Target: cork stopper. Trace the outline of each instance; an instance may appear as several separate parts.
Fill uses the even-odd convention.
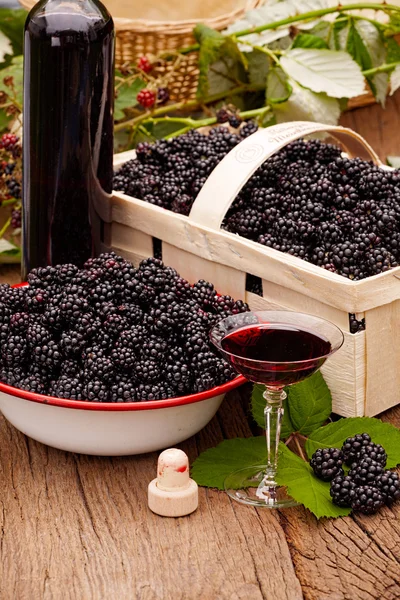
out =
[[[196,510],[198,505],[198,488],[196,483],[189,476],[189,463],[187,455],[180,449],[172,448],[166,450],[161,453],[158,459],[157,474],[157,478],[150,482],[148,489],[148,504],[150,509],[158,515],[170,517],[177,517],[189,514]]]

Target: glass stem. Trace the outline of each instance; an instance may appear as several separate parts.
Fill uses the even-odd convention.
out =
[[[264,482],[266,484],[275,484],[275,478],[277,467],[278,453],[278,449],[280,438],[281,427],[284,411],[282,404],[287,395],[285,391],[266,388],[263,396],[266,401],[266,405],[264,412],[266,432],[267,452],[267,463],[266,476]]]

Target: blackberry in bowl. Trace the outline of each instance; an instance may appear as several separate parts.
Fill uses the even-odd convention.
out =
[[[0,408],[7,419],[19,429],[34,439],[61,449],[91,454],[108,455],[133,454],[161,449],[186,439],[204,427],[215,414],[226,392],[242,383],[222,357],[214,353],[208,337],[208,329],[229,311],[248,311],[247,304],[226,297],[223,303],[211,283],[201,281],[196,288],[181,278],[175,270],[152,258],[144,260],[136,270],[129,262],[112,252],[89,260],[81,271],[65,265],[35,269],[29,274],[28,284],[12,288],[6,285],[0,286]],[[195,290],[205,286],[208,291],[206,298]],[[32,298],[40,299],[40,307]]]

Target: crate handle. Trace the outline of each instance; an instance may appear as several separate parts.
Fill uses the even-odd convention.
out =
[[[231,150],[214,169],[206,181],[195,200],[189,215],[190,219],[197,224],[214,229],[219,229],[229,208],[244,185],[254,173],[269,157],[292,141],[310,134],[318,132],[329,132],[339,142],[350,157],[358,156],[364,159],[371,160],[377,165],[382,166],[380,159],[367,142],[358,134],[351,129],[319,123],[298,121],[296,122],[284,123],[261,129],[246,138]]]

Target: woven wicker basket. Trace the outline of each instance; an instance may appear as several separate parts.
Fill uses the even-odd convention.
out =
[[[217,30],[222,30],[242,16],[245,12],[263,4],[264,0],[221,0],[217,3],[209,0],[194,0],[184,3],[179,0],[146,0],[146,2],[131,2],[131,0],[102,0],[113,16],[116,32],[116,66],[120,67],[124,64],[135,63],[140,56],[155,54],[165,51],[174,51],[195,43],[192,32],[196,24],[201,22]],[[172,63],[156,69],[154,75],[167,77],[171,99],[175,101],[187,100],[195,97],[198,78],[198,54],[194,52],[189,54],[179,63],[179,67],[172,72]],[[30,11],[37,0],[19,0],[21,5]]]

